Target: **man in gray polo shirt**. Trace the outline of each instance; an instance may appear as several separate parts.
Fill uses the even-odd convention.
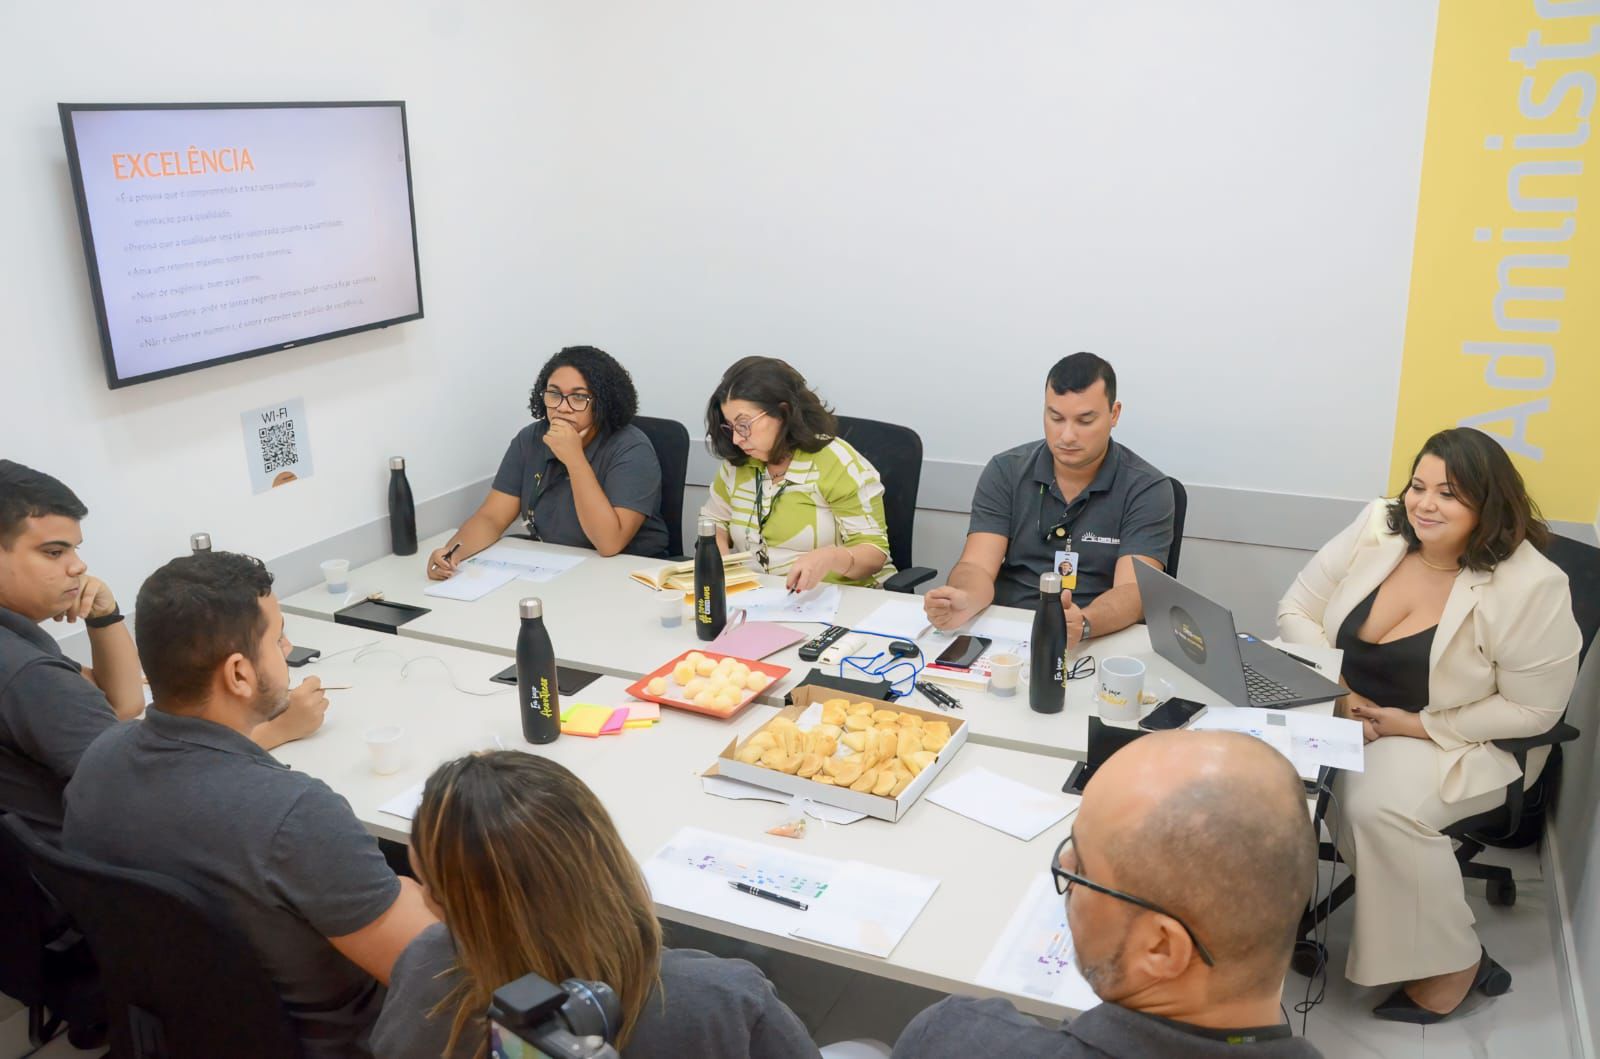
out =
[[[1174,495],[1170,479],[1110,436],[1121,412],[1112,365],[1092,353],[1078,353],[1062,359],[1050,370],[1045,387],[1044,441],[1026,443],[994,457],[984,469],[974,495],[965,549],[944,586],[930,590],[924,597],[927,619],[940,630],[959,627],[991,603],[1031,608],[1038,600],[1040,575],[1053,570],[1062,573],[1069,648],[1091,635],[1107,635],[1141,619],[1143,611],[1132,563],[1139,560],[1161,569],[1166,564],[1174,537]]]
[[[946,998],[913,1019],[895,1045],[894,1059],[967,1059],[980,1055],[1015,1059],[1315,1059],[1320,1053],[1283,1023],[1280,1004],[1290,956],[1317,869],[1317,849],[1300,779],[1288,761],[1265,743],[1237,733],[1176,731],[1143,736],[1114,754],[1089,781],[1071,830],[1049,864],[1059,892],[1063,892],[1076,963],[1102,1003],[1056,1028],[1043,1026],[1000,999]]]
[[[138,594],[136,639],[155,698],[144,722],[105,731],[84,753],[66,793],[65,847],[113,865],[157,872],[186,882],[217,898],[220,912],[236,921],[281,994],[309,1057],[363,1056],[393,964],[408,943],[435,920],[414,881],[398,879],[344,800],[321,782],[283,766],[250,738],[257,726],[284,712],[288,701],[287,637],[268,571],[250,557],[218,552],[176,558],[151,576]]]

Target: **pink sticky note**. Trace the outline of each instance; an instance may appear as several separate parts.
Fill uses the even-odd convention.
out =
[[[626,707],[628,712],[627,725],[631,727],[640,724],[654,723],[660,719],[660,704],[652,702],[632,702]]]
[[[619,708],[612,711],[611,715],[600,729],[600,735],[611,735],[620,733],[623,729],[629,715],[628,708]]]

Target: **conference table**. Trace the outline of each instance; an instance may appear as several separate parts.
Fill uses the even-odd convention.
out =
[[[633,680],[692,648],[702,647],[689,616],[677,628],[662,627],[655,605],[658,593],[628,577],[630,572],[659,566],[661,561],[623,555],[603,557],[586,550],[506,537],[499,546],[536,555],[543,553],[581,558],[581,562],[543,584],[514,580],[473,602],[427,596],[426,557],[450,539],[453,529],[423,541],[416,556],[388,556],[351,570],[347,592],[333,594],[320,584],[281,600],[284,612],[331,621],[335,611],[377,592],[387,601],[426,607],[430,611],[400,626],[397,635],[513,657],[519,621],[518,600],[540,597],[559,665]],[[1095,713],[1094,677],[1069,681],[1063,712],[1043,715],[1029,709],[1025,687],[1009,698],[967,688],[948,688],[963,705],[958,715],[969,724],[969,743],[1079,761],[1087,758],[1088,718]],[[1076,653],[1102,659],[1119,654],[1138,658],[1147,665],[1147,691],[1160,689],[1162,680],[1179,696],[1212,705],[1225,705],[1225,700],[1154,652],[1143,624],[1095,639]],[[920,608],[920,597],[841,585],[841,602],[833,624],[855,628],[885,604]],[[796,644],[765,659],[791,671],[765,691],[761,701],[776,704],[817,665],[800,660]],[[1296,653],[1318,663],[1324,673],[1338,673],[1341,654],[1338,650],[1295,647]],[[1030,610],[994,606],[978,618],[1029,626],[1033,616]],[[934,707],[919,691],[901,701],[925,709]],[[808,638],[824,630],[824,623],[794,624]],[[918,639],[919,646],[944,642],[931,629]],[[780,586],[783,579],[761,575],[763,586]],[[729,611],[739,608],[739,592],[728,596]],[[1328,713],[1331,704],[1306,708]]]
[[[663,919],[897,981],[945,992],[1006,996],[1031,1014],[1058,1019],[1071,1011],[1033,996],[1001,993],[977,983],[979,970],[1027,889],[1047,868],[1052,851],[1071,826],[1071,817],[1025,842],[928,802],[926,795],[895,823],[869,817],[844,826],[812,820],[801,841],[764,834],[793,812],[771,802],[730,800],[703,792],[701,776],[735,733],[748,733],[778,711],[756,703],[732,722],[666,709],[656,726],[595,739],[567,735],[533,749],[523,741],[514,689],[488,679],[505,665],[501,655],[292,616],[285,625],[291,642],[315,644],[323,657],[293,672],[295,682],[312,675],[349,690],[330,690],[327,718],[319,732],[273,751],[279,761],[323,780],[346,799],[370,834],[406,843],[410,821],[379,808],[423,781],[438,764],[463,754],[498,747],[530,749],[570,768],[594,790],[612,816],[629,850],[643,864],[686,824],[811,856],[857,861],[937,878],[940,886],[888,959],[762,931],[657,903]],[[994,746],[966,745],[933,783],[934,790],[976,769],[988,769],[1043,792],[1059,791],[1064,771],[1058,759]],[[390,775],[375,775],[363,734],[378,725],[403,728],[401,768]],[[609,675],[586,687],[574,700],[614,705],[624,702],[627,680]],[[1063,808],[1075,807],[1077,798],[1059,793]]]

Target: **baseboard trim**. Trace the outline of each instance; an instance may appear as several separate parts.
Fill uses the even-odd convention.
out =
[[[1559,840],[1554,828],[1547,828],[1542,848],[1543,858],[1542,868],[1551,893],[1551,926],[1557,957],[1564,965],[1561,977],[1566,986],[1564,1010],[1569,1020],[1569,1042],[1574,1048],[1573,1055],[1587,1059],[1596,1059],[1595,1043],[1591,1031],[1590,1015],[1574,938],[1559,850]]]

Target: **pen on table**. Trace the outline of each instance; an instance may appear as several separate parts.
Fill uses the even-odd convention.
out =
[[[805,902],[744,883],[730,880],[729,885],[740,892],[748,894],[803,911],[808,910],[809,905]]]

